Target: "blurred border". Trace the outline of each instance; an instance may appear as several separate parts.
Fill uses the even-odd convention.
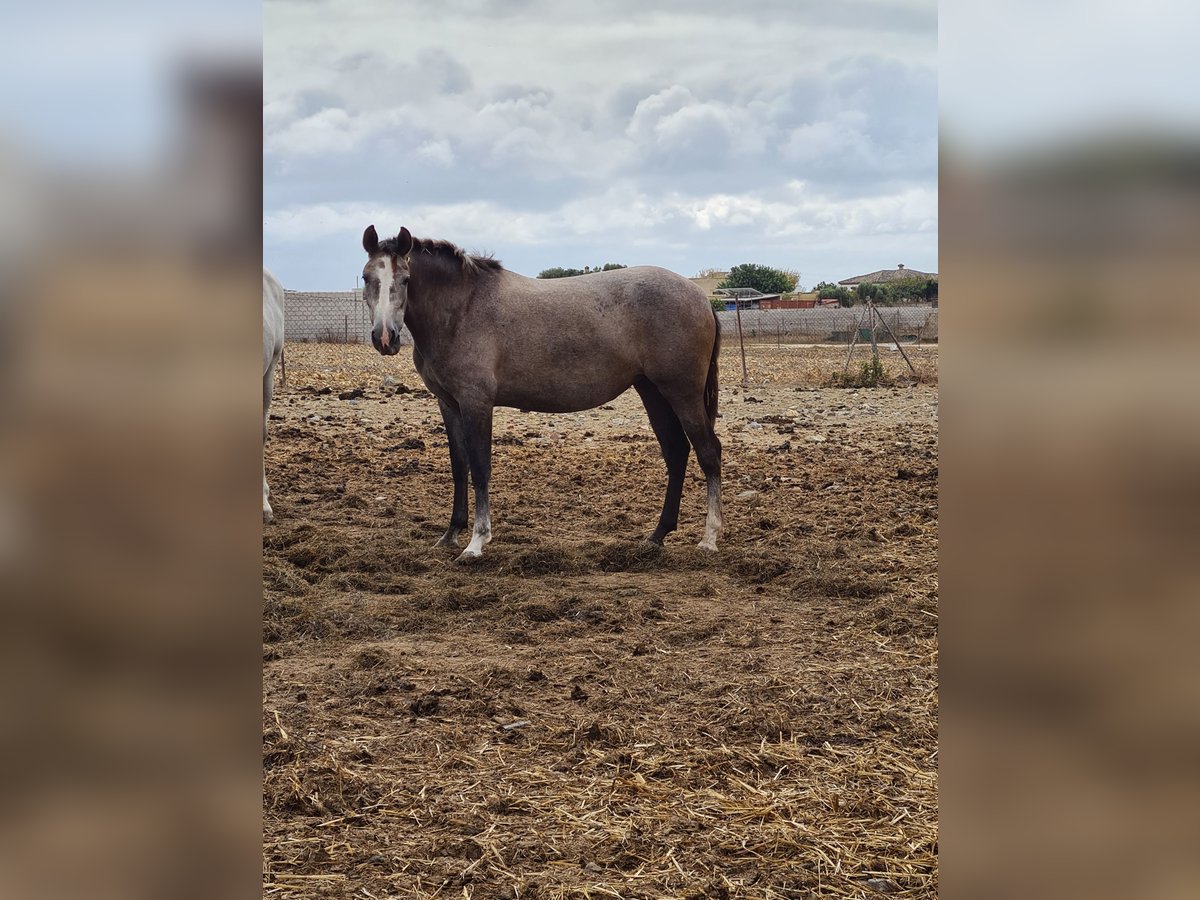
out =
[[[1070,3],[1040,10],[1025,5],[942,8],[941,282],[942,488],[942,883],[954,895],[1177,898],[1200,896],[1200,857],[1195,852],[1200,710],[1193,644],[1197,633],[1200,410],[1197,344],[1200,337],[1200,147],[1194,98],[1179,85],[1196,83],[1186,24],[1196,13],[1179,8],[1177,21],[1153,20],[1156,3],[1139,13]]]
[[[261,562],[259,361],[261,326],[256,308],[261,262],[261,39],[258,4],[218,2],[203,11],[170,5],[64,3],[51,10],[15,9],[7,17],[0,114],[0,602],[4,708],[1,730],[0,896],[116,898],[261,895]]]

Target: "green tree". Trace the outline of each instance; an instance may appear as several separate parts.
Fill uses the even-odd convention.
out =
[[[596,267],[586,266],[582,269],[557,267],[548,268],[539,272],[537,278],[557,278],[570,277],[597,272],[626,268],[625,264],[611,263],[607,263],[600,267]]]
[[[799,280],[799,273],[789,270],[783,270],[755,263],[743,263],[733,267],[726,278],[718,284],[717,288],[752,288],[764,293],[775,293],[782,294],[794,291]]]
[[[849,307],[853,305],[855,301],[855,297],[854,292],[843,286],[826,282],[820,282],[814,289],[817,294],[819,299],[837,299],[841,307]]]
[[[893,299],[897,302],[921,302],[929,300],[936,295],[937,282],[932,278],[911,277],[892,282],[889,286],[891,290]]]
[[[880,284],[869,282],[861,282],[856,287],[855,292],[859,302],[874,301],[878,301],[882,293],[882,288]]]

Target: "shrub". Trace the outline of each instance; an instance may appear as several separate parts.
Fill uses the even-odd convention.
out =
[[[782,294],[794,291],[799,280],[799,273],[789,270],[783,270],[755,263],[743,263],[733,267],[726,278],[719,284],[717,288],[752,288],[763,293],[775,293]]]
[[[870,359],[862,362],[857,373],[848,373],[835,372],[830,379],[830,385],[836,387],[857,388],[876,387],[890,383],[879,357],[874,354]]]

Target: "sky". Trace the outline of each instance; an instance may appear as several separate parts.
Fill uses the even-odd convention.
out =
[[[407,226],[416,236],[447,239],[471,251],[494,254],[511,270],[531,276],[550,266],[660,265],[688,276],[749,261],[797,271],[803,287],[897,266],[937,272],[937,4],[931,0],[760,0],[741,10],[724,0],[597,0],[585,4],[539,0],[266,0],[263,7],[264,69],[264,262],[292,290],[352,289],[364,261],[360,234],[371,223],[385,236]]]
[[[1196,35],[1200,33],[1200,5],[1170,0],[1056,0],[976,0],[942,4],[939,26],[940,109],[943,144],[981,159],[994,159],[1071,139],[1145,131],[1188,135],[1194,141],[1200,132],[1200,93],[1197,89]]]

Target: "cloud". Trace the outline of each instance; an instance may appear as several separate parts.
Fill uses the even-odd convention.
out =
[[[456,241],[527,248],[624,239],[702,255],[710,238],[731,233],[766,246],[826,235],[869,244],[872,235],[922,236],[936,257],[937,82],[935,5],[927,0],[862,0],[847,5],[767,0],[742,16],[711,0],[654,4],[617,0],[602,7],[570,7],[538,0],[518,5],[458,0],[434,8],[401,2],[331,0],[307,9],[269,2],[265,15],[264,135],[267,248],[318,242],[361,231],[366,210]],[[864,258],[863,271],[882,266]]]
[[[440,168],[448,168],[454,164],[455,158],[453,150],[447,139],[427,141],[417,148],[416,156],[420,159]]]
[[[757,121],[752,111],[729,103],[699,100],[687,87],[672,85],[647,97],[637,104],[624,133],[634,142],[631,155],[634,160],[653,161],[668,165],[690,164],[706,168],[735,156],[755,156],[763,151],[768,137],[766,123]]]
[[[316,156],[341,154],[358,145],[375,129],[380,127],[381,123],[371,121],[363,117],[353,115],[341,108],[327,108],[306,117],[291,120],[270,135],[265,142],[267,150],[283,156]]]
[[[357,234],[369,223],[392,229],[403,223],[420,236],[447,238],[459,244],[493,244],[501,236],[506,243],[530,245],[565,237],[581,238],[614,232],[645,240],[661,228],[692,234],[728,229],[754,229],[772,240],[819,233],[827,239],[890,233],[934,233],[936,228],[936,190],[913,188],[889,195],[863,198],[834,198],[815,192],[805,183],[793,182],[776,194],[652,195],[622,185],[601,193],[576,197],[554,210],[515,213],[501,204],[486,202],[420,205],[367,203],[346,203],[303,205],[272,212],[266,218],[263,231],[268,239],[283,242],[303,242]]]

